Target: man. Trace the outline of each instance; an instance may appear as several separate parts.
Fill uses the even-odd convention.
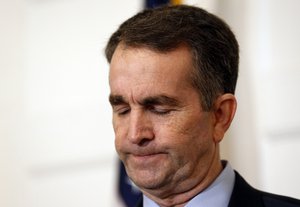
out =
[[[144,11],[125,21],[111,37],[106,48],[106,56],[110,66],[110,73],[109,78],[111,93],[109,99],[113,109],[113,123],[115,134],[115,146],[120,158],[123,162],[130,178],[143,191],[143,199],[137,206],[151,207],[155,206],[166,207],[176,206],[203,207],[219,207],[224,206],[237,207],[284,206],[288,207],[300,206],[300,202],[290,198],[273,195],[256,190],[248,185],[238,173],[233,171],[228,162],[221,161],[219,153],[219,144],[230,125],[235,113],[237,104],[234,94],[238,73],[238,44],[230,28],[219,18],[199,8],[181,5],[177,6],[165,7]]]

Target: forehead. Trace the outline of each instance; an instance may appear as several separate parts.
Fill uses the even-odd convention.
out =
[[[127,47],[121,44],[120,44],[115,51],[111,62],[109,80],[112,93],[122,93],[129,89],[132,91],[139,91],[143,93],[153,92],[157,92],[161,91],[162,93],[173,92],[181,89],[190,88],[191,84],[188,77],[191,75],[193,66],[191,53],[188,47],[184,46],[181,46],[169,52],[157,52],[144,47]]]
[[[152,73],[161,75],[184,74],[191,74],[193,66],[192,58],[192,54],[187,46],[182,45],[171,51],[167,52],[159,52],[149,49],[145,47],[133,47],[127,46],[123,44],[119,44],[114,53],[111,61],[110,68],[110,78],[115,78],[115,76],[111,77],[111,75],[117,75],[114,73],[122,73],[119,75],[130,73],[136,74],[143,73]]]

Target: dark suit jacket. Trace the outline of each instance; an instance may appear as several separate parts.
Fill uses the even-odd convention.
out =
[[[236,172],[234,173],[236,174],[234,188],[232,193],[228,207],[300,207],[300,200],[298,200],[288,197],[272,194],[264,192],[257,190],[252,187]],[[143,207],[142,200],[143,199],[141,199],[136,207]]]

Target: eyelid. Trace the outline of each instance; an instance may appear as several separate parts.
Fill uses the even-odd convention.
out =
[[[112,108],[113,108],[113,112],[119,115],[124,115],[128,112],[130,111],[130,107],[127,105],[113,105]]]
[[[165,107],[149,106],[148,109],[152,112],[156,114],[157,114],[161,115],[171,113],[169,112],[173,111],[175,110],[167,107]]]

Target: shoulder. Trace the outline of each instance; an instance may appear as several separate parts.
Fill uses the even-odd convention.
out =
[[[296,199],[288,197],[269,193],[258,190],[249,185],[236,171],[235,174],[235,182],[229,205],[229,207],[237,207],[241,206],[246,207],[300,207],[300,201]]]
[[[262,192],[262,198],[264,203],[266,207],[272,207],[276,206],[285,207],[300,207],[300,200],[285,196],[277,195],[269,193]]]

